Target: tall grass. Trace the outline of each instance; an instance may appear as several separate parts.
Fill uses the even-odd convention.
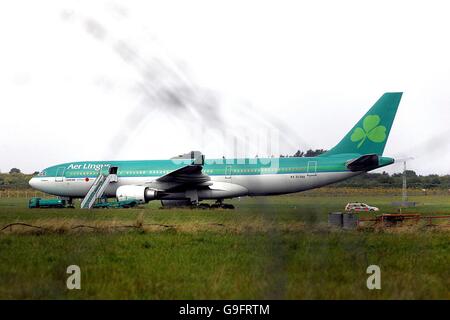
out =
[[[237,209],[233,211],[223,210],[159,209],[159,203],[152,203],[141,208],[125,210],[104,210],[54,209],[31,210],[26,207],[26,199],[0,199],[0,227],[19,222],[44,227],[41,231],[25,226],[15,225],[0,232],[0,298],[7,299],[299,299],[449,299],[450,277],[450,244],[448,231],[419,226],[406,230],[394,229],[347,231],[333,231],[326,226],[328,212],[342,209],[347,202],[356,198],[380,207],[382,211],[393,211],[392,198],[380,195],[351,195],[341,196],[286,196],[262,198],[249,198],[233,201]],[[442,195],[420,195],[413,198],[420,206],[408,210],[425,214],[450,214],[450,198]],[[382,290],[368,290],[366,286],[366,267],[371,264],[379,265],[382,272]],[[82,273],[82,289],[71,291],[66,288],[66,267],[73,264],[79,265]]]

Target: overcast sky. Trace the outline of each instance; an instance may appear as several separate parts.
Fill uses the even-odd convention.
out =
[[[414,157],[408,166],[422,174],[450,174],[450,6],[447,1],[201,1],[46,1],[4,1],[0,6],[0,117],[0,170],[4,172],[15,166],[28,173],[62,162],[90,160],[167,158],[191,150],[201,150],[208,158],[235,155],[259,156],[295,153],[297,149],[332,148],[385,91],[400,91],[404,93],[384,154],[399,158]],[[402,168],[395,164],[390,171],[398,171]]]

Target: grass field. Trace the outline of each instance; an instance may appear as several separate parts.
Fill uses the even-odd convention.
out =
[[[0,229],[11,223],[19,222],[41,227],[13,226],[0,231],[0,299],[264,299],[450,299],[450,233],[448,227],[428,227],[423,224],[402,228],[343,231],[330,229],[326,224],[328,212],[341,210],[347,202],[360,200],[379,207],[384,212],[396,212],[390,205],[394,197],[382,195],[335,196],[312,192],[297,195],[233,200],[237,210],[201,210],[181,209],[161,210],[157,202],[138,209],[85,211],[76,209],[28,209],[26,199],[0,199]],[[409,200],[419,202],[419,206],[407,211],[427,214],[450,214],[450,195],[416,195]],[[372,264],[380,265],[382,275],[382,290],[368,290],[366,286],[366,267]],[[80,266],[82,274],[81,290],[67,290],[66,285],[66,267],[74,264]]]

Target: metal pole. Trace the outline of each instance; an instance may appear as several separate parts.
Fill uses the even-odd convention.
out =
[[[404,161],[404,167],[403,178],[402,195],[403,200],[404,204],[407,202],[407,190],[406,173],[406,161]]]

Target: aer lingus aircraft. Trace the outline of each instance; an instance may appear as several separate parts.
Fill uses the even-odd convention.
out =
[[[217,205],[221,205],[224,199],[246,196],[261,196],[293,193],[320,187],[346,179],[374,169],[392,164],[395,159],[382,156],[401,97],[403,93],[385,93],[334,148],[317,157],[264,158],[242,159],[206,159],[197,152],[191,152],[190,156],[163,160],[123,161],[91,161],[66,163],[46,168],[30,180],[29,184],[35,189],[70,200],[83,197],[82,208],[91,208],[97,199],[103,197],[115,197],[119,200],[133,199],[143,204],[152,200],[161,200],[163,205],[190,204],[198,204],[202,200],[217,200]]]

